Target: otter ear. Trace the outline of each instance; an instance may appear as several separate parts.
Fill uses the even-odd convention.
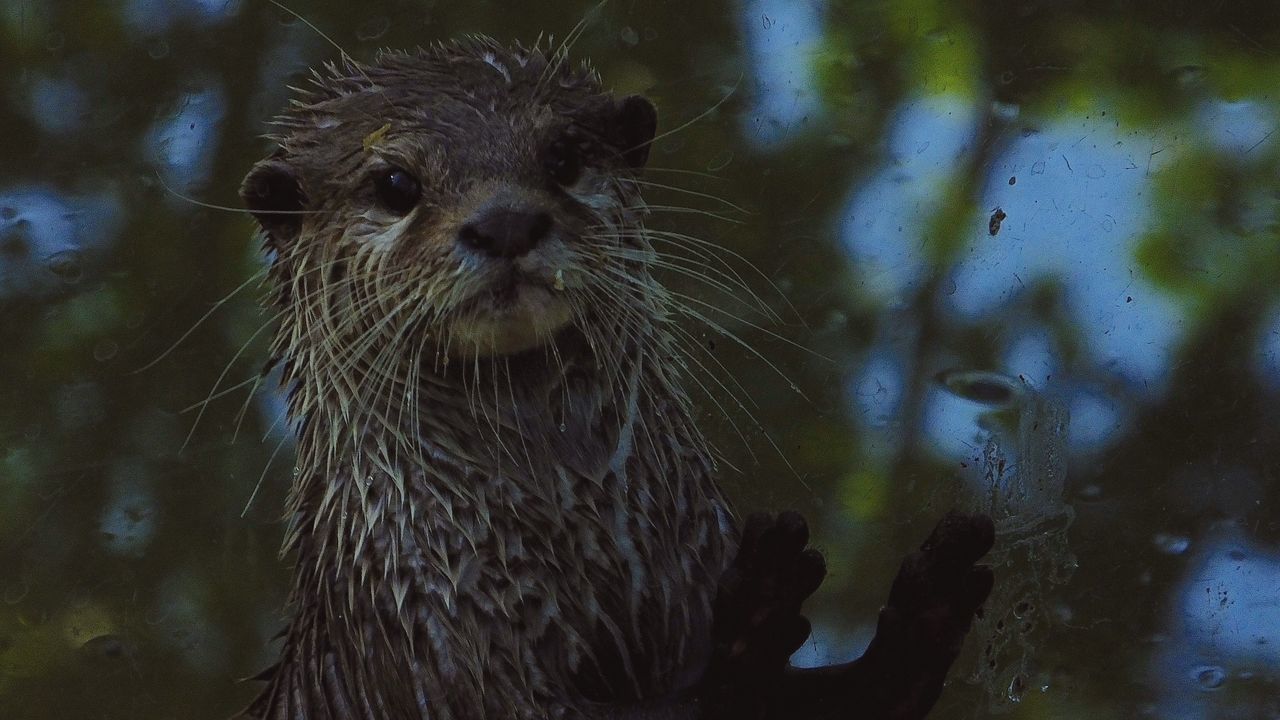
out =
[[[657,124],[657,112],[652,103],[645,97],[638,95],[630,95],[615,103],[615,132],[618,140],[617,145],[621,150],[623,158],[630,167],[635,168],[643,167],[647,161],[651,144],[655,136]]]
[[[244,202],[273,243],[287,242],[297,237],[301,229],[302,215],[298,212],[305,209],[306,199],[294,167],[285,160],[282,153],[278,152],[271,157],[257,163],[242,182],[240,193]]]

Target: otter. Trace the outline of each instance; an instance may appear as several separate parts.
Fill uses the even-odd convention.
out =
[[[461,720],[473,718],[712,717],[718,711],[694,691],[714,676],[717,690],[785,677],[785,658],[809,634],[798,605],[822,578],[801,523],[787,518],[773,534],[753,531],[752,549],[769,563],[738,555],[738,524],[713,476],[714,461],[682,388],[668,293],[652,274],[655,258],[636,181],[656,134],[657,110],[643,96],[614,97],[587,64],[570,64],[566,54],[474,37],[414,51],[385,51],[370,63],[328,64],[275,123],[276,150],[247,174],[240,194],[262,230],[280,321],[270,352],[280,366],[298,446],[283,552],[295,558],[294,617],[285,632],[280,662],[263,676],[268,685],[243,716],[257,719],[370,718]],[[797,706],[828,691],[816,675],[778,696]],[[969,586],[948,630],[967,629],[978,592]],[[768,659],[743,661],[744,637]],[[969,568],[983,549],[951,564]],[[787,551],[759,550],[762,536]],[[764,572],[788,579],[746,583]],[[781,642],[761,637],[789,627]]]

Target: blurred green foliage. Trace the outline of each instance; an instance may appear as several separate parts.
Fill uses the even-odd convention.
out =
[[[936,371],[952,366],[998,371],[1015,328],[1032,321],[1049,329],[1063,382],[1089,385],[1127,419],[1101,451],[1073,457],[1067,493],[1078,514],[1070,538],[1081,570],[1046,599],[1055,622],[1036,628],[1027,687],[1009,717],[1135,717],[1156,707],[1172,683],[1155,653],[1187,561],[1154,550],[1151,537],[1165,531],[1205,539],[1227,524],[1272,547],[1279,541],[1275,388],[1258,368],[1279,282],[1276,77],[1280,77],[1280,4],[793,0],[817,8],[823,27],[794,82],[812,85],[823,109],[771,146],[750,142],[757,59],[744,53],[748,25],[785,20],[790,3],[644,3],[615,0],[598,9],[577,47],[620,92],[644,91],[658,100],[666,130],[703,116],[655,147],[652,178],[746,207],[724,223],[705,213],[656,214],[653,225],[707,239],[741,256],[724,255],[785,321],[762,331],[756,315],[727,321],[778,373],[741,351],[712,350],[729,375],[748,380],[750,417],[729,397],[705,402],[704,423],[725,455],[724,478],[742,508],[799,508],[811,518],[833,571],[813,610],[835,654],[854,652],[850,639],[866,636],[898,561],[950,505],[972,503],[965,484],[981,458],[948,456],[929,444],[925,414]],[[314,30],[265,1],[72,3],[13,0],[0,7],[0,59],[6,69],[0,112],[1,199],[18,188],[43,187],[56,194],[110,193],[125,207],[126,225],[92,270],[41,295],[0,298],[0,702],[4,718],[222,718],[255,692],[240,682],[271,660],[270,639],[282,624],[289,567],[275,556],[290,463],[277,418],[245,387],[206,404],[212,395],[254,377],[266,357],[259,285],[232,292],[259,271],[249,218],[178,198],[160,182],[148,131],[181,113],[186,94],[217,85],[225,96],[224,118],[203,142],[216,148],[208,183],[180,190],[202,202],[235,207],[239,177],[268,147],[258,138],[306,67],[338,56],[319,30],[355,57],[475,31],[529,42],[543,30],[563,37],[594,3],[295,2]],[[974,322],[944,311],[952,270],[981,242],[1055,242],[1054,227],[1031,240],[1016,240],[1018,217],[993,241],[982,189],[1009,174],[997,163],[1011,144],[1029,132],[1098,122],[1100,109],[1143,177],[1141,197],[1114,196],[1087,210],[1096,219],[1127,203],[1149,208],[1128,255],[1083,257],[1082,265],[1120,263],[1188,314],[1159,392],[1136,387],[1090,354],[1088,324],[1127,321],[1073,316],[1067,308],[1071,277],[1028,278],[1025,292]],[[867,290],[864,271],[847,253],[842,215],[851,194],[879,169],[896,167],[884,148],[904,103],[942,95],[975,112],[975,139],[947,165],[909,243],[924,266],[924,278],[892,301]],[[888,347],[901,362],[899,399],[885,424],[867,421],[849,389],[875,349]],[[977,663],[975,646],[934,717],[984,717],[992,690],[962,681]],[[70,82],[90,100],[84,115],[56,133],[39,96],[55,80]],[[1208,108],[1255,109],[1263,131],[1238,150],[1213,133]],[[1193,502],[1177,478],[1191,466],[1204,478],[1239,469],[1257,485],[1222,486]],[[1274,709],[1264,684],[1243,684],[1230,705],[1254,718]],[[658,188],[649,201],[724,213],[722,204]],[[22,227],[4,225],[0,270],[23,261]],[[1117,316],[1135,299],[1114,298]]]

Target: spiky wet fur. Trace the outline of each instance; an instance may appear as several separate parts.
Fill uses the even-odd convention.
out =
[[[474,281],[439,244],[387,236],[385,226],[352,209],[367,137],[389,122],[392,134],[422,121],[422,96],[452,92],[457,102],[491,103],[510,123],[484,126],[497,153],[520,153],[527,106],[570,117],[612,102],[590,69],[570,66],[561,55],[475,39],[411,53],[386,53],[372,64],[331,67],[281,120],[280,157],[294,165],[311,202],[292,243],[268,236],[280,321],[272,352],[282,363],[299,444],[284,551],[296,559],[295,616],[286,633],[281,659],[248,716],[271,718],[574,718],[585,702],[662,696],[696,679],[708,652],[711,596],[734,543],[726,504],[710,477],[713,462],[680,385],[666,293],[650,274],[651,255],[629,169],[613,165],[566,202],[567,288],[573,320],[530,351],[501,356],[451,344],[450,326],[473,319]],[[425,158],[442,198],[468,182],[468,163],[519,175],[501,156]],[[507,71],[512,107],[502,107],[503,93],[468,97],[472,73]],[[430,236],[433,218],[423,217],[414,231]],[[336,115],[351,127],[324,127]]]

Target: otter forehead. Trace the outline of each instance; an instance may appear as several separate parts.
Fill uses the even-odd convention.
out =
[[[537,49],[505,48],[482,38],[409,52],[385,52],[368,65],[328,66],[325,73],[316,73],[315,83],[276,124],[285,131],[276,140],[298,156],[315,155],[323,166],[344,165],[356,149],[367,149],[372,136],[394,152],[429,152],[431,162],[453,165],[470,173],[523,156],[560,127],[572,124],[589,135],[607,135],[613,99],[601,90],[600,81],[589,67],[546,57]]]
[[[510,49],[480,41],[455,43],[412,52],[384,52],[355,79],[365,81],[364,91],[384,94],[393,104],[403,100],[412,108],[429,108],[439,112],[460,112],[473,115],[476,110],[496,113],[519,114],[531,105],[546,105],[561,113],[574,114],[605,101],[598,76],[585,64],[574,65],[561,59],[545,57],[539,50]]]

